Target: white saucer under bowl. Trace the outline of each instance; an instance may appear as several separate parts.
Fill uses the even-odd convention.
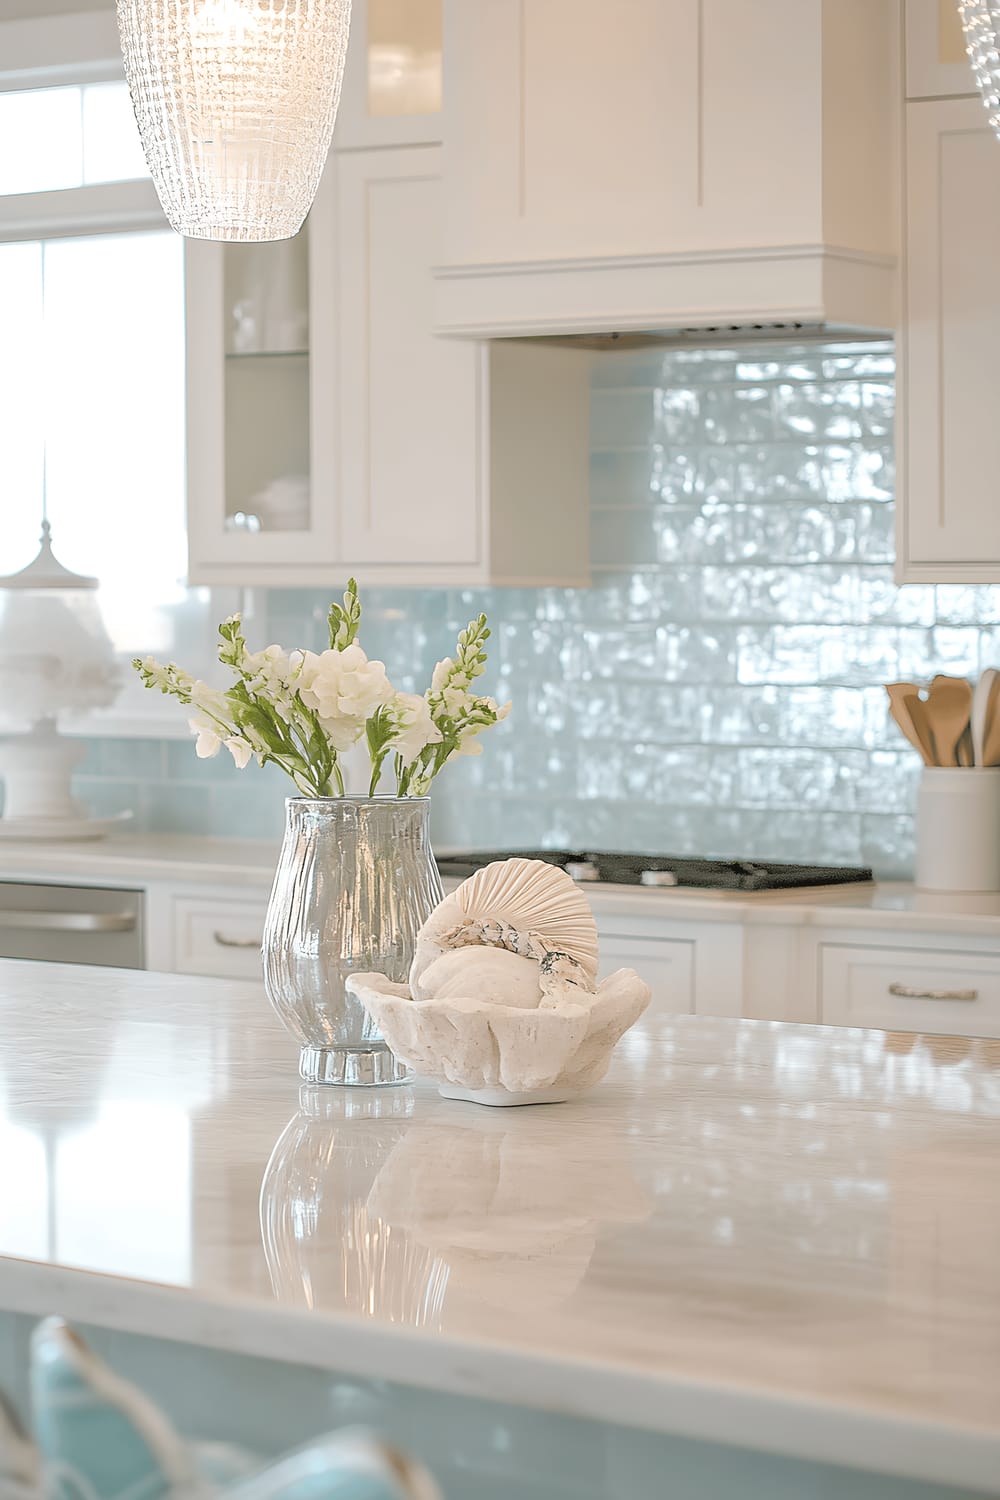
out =
[[[500,1087],[470,1090],[448,1084],[439,1084],[439,1095],[444,1098],[464,1101],[496,1107],[562,1103],[578,1096],[579,1092],[557,1087],[543,1088],[518,1092],[512,1092]]]
[[[120,829],[133,818],[131,810],[110,817],[89,819],[83,818],[41,818],[29,817],[5,819],[0,816],[0,840],[56,842],[93,840],[104,837]]]

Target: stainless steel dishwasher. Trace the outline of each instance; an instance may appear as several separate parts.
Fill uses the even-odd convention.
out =
[[[36,883],[0,882],[0,957],[120,967],[143,968],[143,961],[142,891]]]

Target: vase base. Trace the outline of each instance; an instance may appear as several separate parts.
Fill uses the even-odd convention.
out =
[[[387,1047],[361,1049],[308,1046],[301,1049],[299,1064],[300,1077],[308,1083],[352,1087],[376,1087],[402,1084],[411,1080],[409,1070],[399,1062]]]

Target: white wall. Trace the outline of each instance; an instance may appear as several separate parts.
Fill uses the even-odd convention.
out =
[[[102,5],[102,0],[0,0],[0,22],[17,19],[35,19],[48,14],[61,14],[71,12],[82,12],[110,8],[106,3]]]

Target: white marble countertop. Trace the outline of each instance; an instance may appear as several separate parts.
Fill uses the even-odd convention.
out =
[[[499,1111],[442,1100],[426,1085],[362,1093],[298,1090],[294,1047],[249,986],[217,979],[0,962],[0,1308],[50,1313],[135,1332],[516,1403],[1000,1494],[1000,1043],[686,1016],[657,1019],[626,1037],[605,1084],[573,1104]]]
[[[701,922],[862,928],[889,931],[925,931],[1000,938],[1000,893],[937,894],[920,891],[903,881],[753,893],[601,885],[587,886],[587,893],[598,916],[644,921]],[[266,900],[278,853],[278,842],[161,834],[149,835],[126,834],[107,839],[72,843],[0,842],[0,880],[38,880],[144,886],[160,881],[248,888],[248,893]]]
[[[279,851],[280,841],[231,839],[169,834],[122,834],[102,839],[60,842],[6,840],[0,843],[0,879],[143,885],[160,880],[269,888]]]

